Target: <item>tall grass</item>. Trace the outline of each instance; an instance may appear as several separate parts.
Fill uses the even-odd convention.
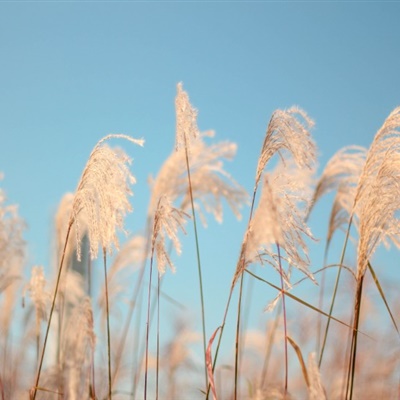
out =
[[[8,203],[4,191],[0,188],[0,289],[1,315],[0,346],[2,362],[0,370],[0,399],[151,399],[344,399],[398,399],[400,374],[398,281],[387,281],[383,251],[378,245],[395,245],[389,256],[396,257],[400,244],[400,107],[393,110],[378,131],[369,149],[352,145],[338,150],[317,178],[317,147],[310,133],[314,123],[304,111],[296,107],[274,111],[269,121],[258,160],[253,160],[256,172],[251,198],[226,170],[223,162],[234,159],[237,147],[229,141],[216,143],[213,132],[199,132],[196,112],[179,83],[176,98],[177,119],[176,146],[150,184],[151,192],[145,218],[144,236],[130,235],[120,248],[127,213],[132,211],[131,186],[136,182],[130,168],[130,159],[123,149],[110,147],[108,141],[124,139],[121,143],[143,145],[143,141],[124,135],[110,135],[98,141],[89,157],[75,192],[64,195],[54,219],[55,244],[54,269],[28,265],[23,234],[25,227],[16,206]],[[212,229],[223,229],[223,212],[226,204],[238,219],[244,207],[248,217],[239,248],[229,250],[239,254],[236,265],[221,265],[226,270],[227,282],[218,282],[218,294],[210,283],[214,279],[200,237],[209,216],[221,224]],[[174,280],[181,269],[198,278],[198,307],[195,311],[186,304],[181,292],[161,283]],[[327,228],[326,239],[316,240],[310,229],[317,223]],[[196,253],[184,264],[175,256],[186,252],[191,242]],[[258,310],[262,328],[249,324],[249,314]],[[211,308],[224,310],[220,324],[213,321]],[[103,274],[98,270],[96,262],[99,248],[103,257]],[[224,239],[223,230],[216,232],[215,245]],[[318,215],[322,202],[332,210]],[[250,308],[242,305],[245,296],[252,299]],[[229,300],[224,304],[216,304],[221,295]],[[185,229],[189,222],[194,223],[194,231]],[[323,258],[314,257],[320,247]],[[237,309],[229,307],[237,299]]]

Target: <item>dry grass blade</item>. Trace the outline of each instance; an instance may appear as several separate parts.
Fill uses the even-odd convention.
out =
[[[350,326],[342,321],[328,314],[314,306],[285,290],[283,290],[284,294],[299,303],[311,309],[312,310],[317,312],[324,316],[337,322],[351,329],[351,326]],[[276,290],[282,293],[282,289],[275,285],[256,275],[250,271],[246,270],[244,271],[258,280],[263,282],[265,283]]]
[[[212,346],[213,342],[218,331],[222,327],[218,327],[214,332],[210,339],[208,343],[206,354],[206,363],[208,375],[208,379],[211,390],[213,395],[213,400],[217,400],[217,396],[214,379],[214,375],[212,365],[212,353],[211,355]]]
[[[302,370],[303,376],[307,386],[308,388],[310,385],[310,383],[308,375],[307,370],[302,354],[300,347],[297,344],[291,337],[287,336],[287,339],[295,351],[297,356]]]
[[[381,285],[375,272],[370,262],[368,262],[368,268],[371,274],[379,292],[387,310],[389,314],[394,327],[399,335],[400,335],[400,333],[394,317],[391,311],[385,295]]]

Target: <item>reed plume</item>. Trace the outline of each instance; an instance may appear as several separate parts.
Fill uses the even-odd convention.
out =
[[[398,218],[398,213],[400,206],[400,106],[392,111],[376,134],[368,152],[365,164],[357,188],[353,209],[353,213],[359,207],[359,240],[357,252],[357,283],[355,295],[352,339],[347,380],[346,396],[351,400],[353,396],[356,362],[358,334],[364,276],[369,262],[378,245],[382,243],[386,245],[393,243],[396,247],[400,247],[399,235],[400,231],[400,224]]]
[[[294,164],[288,162],[285,164],[281,162],[271,174],[265,174],[264,181],[259,203],[246,235],[245,252],[244,256],[248,263],[259,262],[261,253],[265,255],[271,255],[270,260],[273,264],[276,260],[270,246],[277,244],[285,251],[287,260],[290,265],[300,270],[312,279],[314,279],[308,268],[309,262],[306,238],[313,238],[312,234],[304,219],[311,199],[311,187],[314,170],[300,169]]]
[[[88,232],[91,258],[96,258],[99,245],[103,251],[105,272],[106,276],[106,253],[112,251],[113,246],[118,247],[118,238],[116,234],[116,229],[123,229],[123,219],[126,213],[132,210],[128,198],[131,193],[130,185],[136,182],[128,167],[131,161],[122,150],[113,150],[103,142],[113,138],[121,138],[141,146],[145,144],[143,140],[134,139],[129,136],[120,134],[113,134],[105,137],[99,141],[93,150],[85,167],[73,200],[71,215],[69,221],[57,278],[43,346],[35,384],[32,390],[32,399],[35,400],[36,396],[50,327],[64,262],[72,226],[75,222],[76,230],[76,248],[78,260],[80,259],[81,238],[80,231],[80,216],[84,215],[84,220],[88,222]],[[109,350],[109,398],[111,396],[110,345]],[[109,321],[107,317],[108,342],[110,343],[109,332]],[[107,285],[107,279],[104,284]]]
[[[18,206],[14,204],[8,204],[4,190],[0,187],[0,291],[3,311],[0,318],[1,324],[1,328],[4,333],[4,338],[7,343],[8,337],[8,333],[12,319],[15,298],[16,298],[17,285],[22,276],[22,269],[25,258],[25,243],[23,237],[23,233],[25,229],[25,224],[18,212]],[[0,172],[0,182],[3,176]],[[8,345],[4,343],[5,348]]]
[[[152,238],[152,253],[154,250],[156,257],[158,270],[161,275],[165,273],[165,268],[168,265],[174,273],[175,269],[174,265],[170,258],[169,253],[166,248],[166,239],[168,238],[171,242],[177,254],[181,254],[181,244],[177,234],[179,230],[186,233],[184,226],[187,218],[191,218],[188,214],[172,206],[171,201],[165,196],[160,197],[158,206],[155,214]]]
[[[113,245],[118,249],[119,243],[116,232],[117,228],[123,230],[123,223],[126,213],[133,210],[128,198],[132,193],[130,186],[136,182],[135,178],[130,172],[128,166],[131,162],[130,158],[120,149],[112,150],[108,145],[104,144],[105,140],[117,137],[126,139],[142,147],[144,141],[135,139],[125,135],[110,135],[99,141],[90,156],[81,178],[74,198],[70,223],[76,222],[77,232],[77,255],[80,260],[80,245],[81,237],[79,233],[80,222],[79,217],[83,210],[87,221],[90,247],[90,254],[92,259],[97,257],[98,246],[111,253]]]
[[[290,248],[299,244],[303,247],[300,231],[309,235],[309,231],[304,222],[306,213],[296,209],[296,202],[306,202],[305,211],[310,205],[310,194],[304,195],[303,190],[308,191],[307,187],[310,183],[310,179],[305,176],[315,173],[316,155],[316,148],[309,131],[313,127],[314,123],[303,110],[293,107],[287,110],[277,110],[273,113],[268,125],[257,166],[252,204],[248,226],[243,239],[241,253],[232,284],[235,284],[249,263],[248,256],[262,243],[257,243],[257,236],[259,232],[268,243],[278,243],[281,238],[281,231],[280,223],[290,223],[294,220],[292,236],[295,240],[293,244],[290,239],[285,243]],[[274,184],[282,178],[281,198],[284,203],[281,211],[273,198],[273,192],[269,188],[269,182],[266,178],[263,183],[268,187],[264,190],[264,198],[260,198],[258,214],[265,213],[255,218],[253,214],[257,190],[263,173],[267,164],[275,154],[279,154],[283,169],[288,162],[293,166],[285,172],[277,172],[281,176],[274,180]],[[290,179],[289,175],[294,173],[302,175],[305,180],[305,184]],[[281,220],[277,217],[279,212],[286,212],[286,216]],[[303,263],[301,262],[296,266],[304,272]],[[285,196],[286,190],[293,194],[290,198]],[[255,229],[254,224],[258,225],[262,229]],[[261,233],[263,230],[262,226],[266,228],[266,233]],[[246,248],[250,244],[250,251]],[[279,187],[275,190],[279,193]],[[302,187],[295,187],[302,184]]]
[[[224,168],[223,160],[232,160],[236,153],[237,147],[234,143],[227,141],[217,143],[207,144],[205,139],[214,137],[214,132],[208,131],[199,134],[196,140],[192,140],[190,147],[190,163],[191,185],[195,209],[199,213],[202,223],[206,225],[205,213],[211,213],[218,222],[222,222],[223,216],[223,199],[227,202],[236,217],[241,218],[240,210],[248,200],[248,196],[246,192],[230,175]],[[175,206],[187,211],[191,208],[189,189],[189,184],[186,171],[186,158],[184,148],[179,150],[172,152],[161,168],[156,178],[150,180],[151,196],[148,211],[149,216],[154,215],[159,198],[165,194]]]

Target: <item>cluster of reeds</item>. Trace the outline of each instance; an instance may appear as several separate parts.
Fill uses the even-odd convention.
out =
[[[16,207],[8,204],[0,190],[0,298],[2,309],[0,341],[2,362],[0,373],[0,399],[201,399],[359,399],[396,398],[400,395],[399,332],[397,327],[399,307],[386,293],[399,293],[380,278],[383,265],[375,265],[371,258],[380,244],[400,247],[400,107],[394,110],[379,129],[369,149],[353,146],[339,150],[317,177],[317,149],[311,134],[314,122],[304,111],[296,107],[274,111],[268,124],[255,172],[254,187],[251,196],[225,171],[223,161],[235,158],[236,144],[229,142],[213,142],[214,132],[199,132],[196,112],[182,86],[178,83],[176,101],[176,146],[150,184],[151,190],[144,235],[131,236],[120,246],[121,232],[125,232],[125,215],[132,211],[132,185],[137,182],[130,168],[131,160],[123,149],[109,147],[110,140],[143,146],[145,141],[121,134],[106,136],[97,143],[89,157],[75,192],[64,195],[55,218],[56,251],[53,283],[49,282],[43,266],[33,266],[28,277],[24,278],[25,257],[24,226]],[[225,203],[238,219],[248,206],[247,221],[236,265],[231,268],[230,287],[219,326],[209,326],[205,298],[214,295],[204,288],[202,244],[198,232],[208,213],[221,223]],[[186,324],[177,293],[165,293],[162,286],[167,267],[175,271],[174,256],[182,252],[181,236],[191,235],[195,243],[193,261],[198,287],[201,333],[194,331]],[[253,284],[275,289],[276,295],[264,308],[270,317],[265,327],[257,331],[248,328],[246,299],[251,298]],[[325,218],[328,228],[325,240],[315,238],[308,224],[322,198],[329,193],[333,193],[330,215]],[[176,304],[178,309],[173,338],[166,342],[160,316],[161,302]],[[226,330],[229,311],[234,314],[235,347],[231,355],[219,354]],[[343,243],[335,264],[328,265],[328,255],[334,237]],[[312,244],[324,247],[324,260],[311,260],[309,248]],[[99,255],[103,266],[101,289],[94,286],[99,270],[93,267]],[[314,286],[309,297],[296,294],[307,281]],[[349,248],[355,249],[356,261],[345,265]],[[193,345],[201,342],[201,356],[193,357]],[[376,293],[381,304],[373,305],[369,293]]]

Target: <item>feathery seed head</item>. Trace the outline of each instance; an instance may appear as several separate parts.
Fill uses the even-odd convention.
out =
[[[92,259],[97,257],[98,246],[111,253],[112,246],[118,247],[118,239],[116,233],[117,228],[123,230],[123,220],[126,213],[132,210],[128,198],[132,193],[129,185],[135,184],[135,178],[130,172],[128,166],[131,162],[128,156],[121,150],[113,150],[103,142],[112,137],[123,138],[142,146],[144,141],[134,139],[124,135],[110,135],[99,141],[91,154],[80,181],[74,199],[70,223],[76,222],[77,228],[77,244],[78,260],[80,255],[79,214],[83,211],[88,224],[88,232],[90,244],[90,254]]]
[[[222,200],[226,201],[237,218],[241,218],[240,209],[248,200],[248,195],[223,168],[223,159],[230,160],[236,155],[236,144],[227,141],[208,145],[202,140],[204,136],[211,136],[211,132],[204,132],[191,146],[191,159],[190,171],[193,197],[196,209],[201,217],[203,224],[207,224],[202,210],[212,214],[217,221],[221,222],[223,217]],[[187,210],[190,206],[190,199],[188,181],[186,169],[186,160],[184,148],[172,153],[165,162],[152,184],[152,193],[149,208],[148,215],[152,216],[157,208],[158,200],[162,195],[166,195],[173,204],[180,198],[180,208]]]
[[[51,298],[50,294],[46,289],[46,280],[44,275],[43,266],[33,266],[31,273],[31,278],[29,284],[26,285],[24,292],[28,291],[34,305],[38,321],[47,319],[47,313]]]
[[[400,150],[400,107],[398,107],[392,111],[376,134],[367,154],[364,167],[358,183],[356,195],[354,203],[356,204],[364,196],[366,192],[368,193],[371,182],[374,180],[381,166],[383,158],[384,158],[386,153],[389,148]]]
[[[292,107],[287,110],[277,110],[273,113],[269,123],[259,159],[256,174],[256,186],[258,186],[262,173],[266,165],[273,155],[277,153],[284,159],[283,150],[289,151],[299,168],[306,167],[313,169],[316,157],[316,147],[310,135],[309,130],[313,127],[314,123],[302,109],[296,107]]]
[[[368,262],[379,244],[383,242],[387,247],[391,242],[400,248],[400,224],[397,215],[400,208],[400,149],[395,146],[388,149],[384,155],[381,165],[374,180],[370,180],[370,184],[369,191],[364,193],[360,200],[360,211],[359,234],[360,236],[357,253],[357,274],[359,279],[364,275]]]
[[[320,198],[331,191],[336,190],[341,186],[342,188],[346,187],[350,189],[356,186],[365,163],[367,152],[366,148],[359,146],[347,146],[338,151],[328,162],[317,184],[313,200],[313,204],[317,202]]]
[[[287,260],[288,264],[293,266],[300,270],[312,279],[314,279],[307,268],[309,261],[307,254],[308,250],[304,237],[314,238],[304,219],[310,203],[311,195],[310,188],[314,171],[298,167],[294,162],[280,162],[272,173],[266,174],[259,202],[257,208],[246,232],[242,247],[241,260],[238,265],[234,279],[235,283],[249,263],[259,261],[260,257],[267,256],[266,262],[278,269],[278,257],[271,250],[271,246],[277,244],[285,251],[287,257],[280,257]]]
[[[178,255],[181,253],[181,244],[178,235],[178,230],[181,229],[185,234],[184,225],[187,218],[191,217],[184,212],[173,207],[171,201],[165,196],[161,196],[158,205],[154,218],[154,223],[152,239],[152,248],[155,250],[159,273],[161,274],[165,273],[165,266],[169,265],[173,272],[175,268],[171,260],[165,247],[165,243],[167,236],[171,241]]]
[[[175,146],[176,150],[178,150],[183,147],[189,150],[191,146],[191,142],[199,136],[199,130],[197,124],[197,111],[190,103],[188,94],[184,91],[182,83],[178,83],[177,88],[177,94],[175,102],[176,114],[176,142]]]

